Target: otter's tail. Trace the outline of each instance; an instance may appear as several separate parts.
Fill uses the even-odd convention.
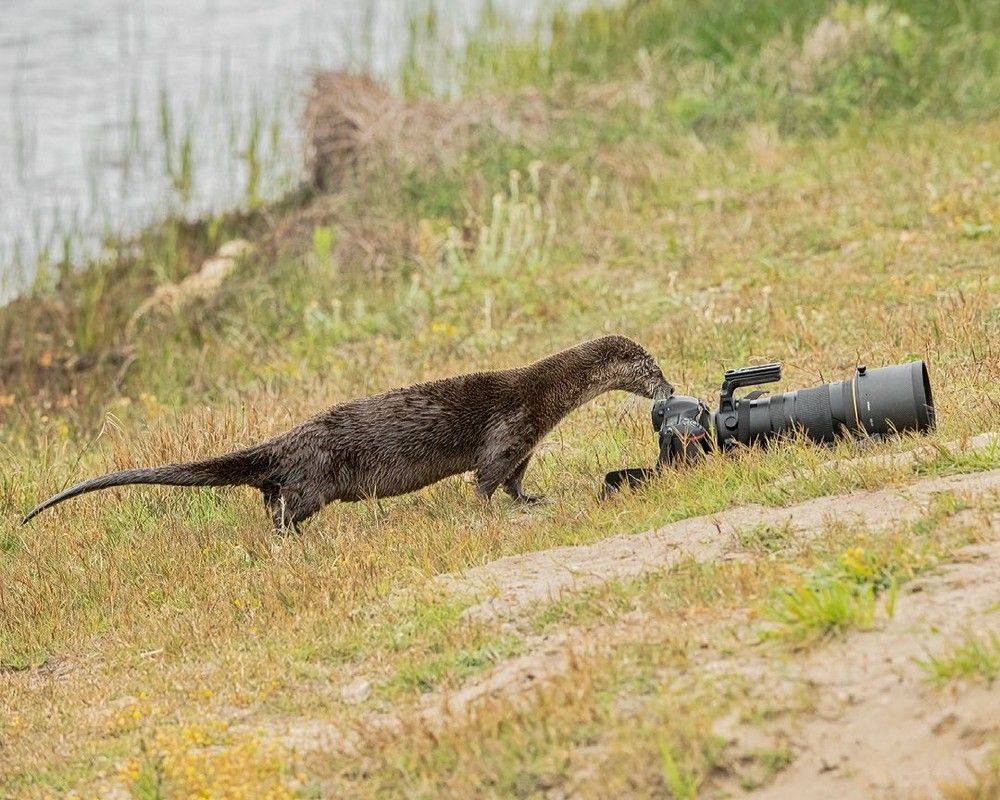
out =
[[[28,513],[21,522],[25,524],[41,512],[70,498],[94,491],[111,487],[133,484],[151,484],[181,486],[217,486],[258,485],[265,480],[270,467],[270,460],[266,452],[259,448],[250,448],[207,460],[177,464],[171,464],[149,468],[123,470],[87,480],[70,487],[42,502]]]

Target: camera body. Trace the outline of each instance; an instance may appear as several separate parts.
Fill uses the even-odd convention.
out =
[[[669,398],[655,402],[652,409],[652,418],[653,428],[659,439],[659,456],[657,462],[658,467],[679,463],[690,463],[701,457],[712,447],[713,417],[712,413],[704,402],[694,397],[673,395]]]

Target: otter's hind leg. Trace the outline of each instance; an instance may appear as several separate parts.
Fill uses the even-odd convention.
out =
[[[289,528],[296,533],[300,533],[299,524],[322,508],[322,502],[320,498],[306,491],[299,490],[286,486],[270,486],[263,489],[264,500],[265,506],[270,514],[277,533],[284,534],[288,532]]]

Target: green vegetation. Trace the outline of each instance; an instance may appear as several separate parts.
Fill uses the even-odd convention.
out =
[[[962,641],[954,644],[948,651],[927,657],[919,662],[927,674],[928,680],[941,687],[953,681],[977,679],[992,683],[1000,673],[1000,635],[992,631],[988,631],[983,634],[970,634]]]
[[[81,272],[53,264],[32,293],[0,311],[0,677],[1,795],[52,797],[113,782],[139,797],[230,796],[368,796],[534,796],[547,791],[689,797],[740,771],[712,727],[725,712],[773,702],[733,676],[684,672],[702,649],[728,656],[745,646],[740,629],[776,632],[775,651],[888,620],[897,587],[990,529],[980,516],[964,524],[965,503],[945,496],[920,523],[880,535],[836,524],[810,542],[791,531],[748,527],[734,540],[748,560],[698,564],[553,599],[522,619],[474,621],[463,613],[477,599],[447,596],[435,578],[511,554],[596,541],[745,503],[784,505],[816,496],[1000,467],[1000,448],[950,451],[943,444],[1000,427],[996,192],[999,11],[994,3],[838,3],[638,0],[555,17],[519,40],[494,13],[461,53],[434,47],[434,15],[414,22],[411,53],[382,123],[394,135],[361,137],[333,183],[265,205],[258,190],[263,125],[245,150],[254,185],[247,211],[194,222],[166,221]],[[329,404],[376,390],[469,370],[513,365],[610,330],[646,343],[677,387],[710,398],[725,367],[781,358],[792,387],[846,376],[855,364],[929,358],[940,422],[930,456],[884,464],[863,457],[915,447],[915,440],[818,448],[805,442],[714,459],[603,503],[595,495],[605,470],[654,458],[646,404],[612,395],[589,405],[562,424],[530,466],[525,484],[551,501],[529,509],[479,504],[460,479],[390,501],[328,507],[297,537],[273,539],[258,496],[238,490],[128,489],[84,496],[19,527],[22,512],[66,483],[113,467],[187,459],[263,439]],[[429,701],[569,630],[585,633],[566,670],[514,699],[501,694],[440,727],[428,722]],[[256,246],[214,294],[128,322],[154,289],[190,276],[225,242],[241,236]],[[988,662],[990,639],[981,651],[936,657],[947,674],[972,674]],[[788,766],[789,754],[779,746],[750,756],[753,784]],[[168,119],[178,191],[188,183],[183,126]],[[372,683],[371,697],[352,705],[339,690],[360,677]],[[304,724],[338,722],[329,742]]]
[[[662,747],[661,754],[663,765],[664,780],[671,797],[681,800],[694,800],[698,794],[698,782],[695,776],[683,770],[677,763],[668,744],[664,743]]]
[[[909,535],[858,543],[797,577],[794,583],[777,590],[762,609],[763,615],[778,625],[769,634],[799,642],[810,641],[855,630],[869,630],[876,624],[877,600],[884,595],[884,613],[891,618],[897,597],[898,584],[936,565],[942,554],[942,542],[926,535],[936,530],[941,522],[963,510],[963,504],[950,495],[939,495],[926,515],[908,528]]]
[[[857,584],[844,575],[809,574],[794,587],[783,589],[767,608],[767,615],[776,622],[791,636],[801,639],[844,632],[851,629],[868,630],[875,624],[875,589],[868,583]]]

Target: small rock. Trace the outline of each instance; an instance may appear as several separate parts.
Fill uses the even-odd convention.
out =
[[[201,282],[208,291],[214,290],[220,282],[233,271],[234,265],[234,261],[232,257],[224,257],[220,256],[207,259],[202,265],[197,275],[200,278]],[[186,282],[182,282],[182,286]]]
[[[371,695],[372,687],[370,681],[363,679],[358,679],[341,688],[341,696],[344,701],[351,704],[359,704],[365,701]]]
[[[952,729],[958,720],[958,717],[953,713],[948,712],[944,714],[939,720],[932,725],[931,730],[934,735],[941,735]]]
[[[253,253],[255,249],[254,245],[247,240],[243,239],[235,239],[226,242],[218,248],[217,256],[222,258],[237,259],[249,256]]]

